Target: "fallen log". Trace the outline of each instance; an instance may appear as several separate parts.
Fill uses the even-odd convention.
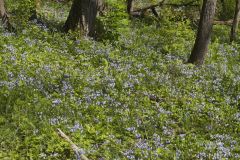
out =
[[[134,17],[143,17],[144,13],[148,10],[151,10],[154,16],[155,15],[158,19],[159,17],[159,16],[157,12],[156,11],[156,7],[167,6],[178,7],[176,8],[181,7],[185,7],[189,6],[194,7],[198,7],[199,5],[192,4],[197,1],[195,0],[187,3],[181,4],[168,3],[164,3],[165,1],[166,0],[162,0],[162,1],[156,4],[148,6],[143,8],[135,9],[135,10],[130,12],[130,15]]]
[[[165,1],[166,0],[163,0],[157,4],[152,5],[142,8],[134,10],[133,12],[140,12],[145,11],[149,9],[154,8],[160,6],[158,7],[162,6]]]
[[[145,13],[148,9],[152,9],[151,10],[154,16],[156,16],[158,19],[159,17],[158,13],[157,13],[155,8],[158,7],[160,7],[164,4],[165,0],[163,0],[157,4],[151,5],[143,8],[137,9],[133,11],[130,12],[130,15],[133,17],[143,17]]]
[[[214,20],[213,24],[216,25],[227,25],[231,26],[233,22],[233,21],[231,18],[230,20],[222,21],[218,20]]]

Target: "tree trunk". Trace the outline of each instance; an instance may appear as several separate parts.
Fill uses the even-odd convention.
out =
[[[234,19],[232,25],[230,37],[230,42],[232,42],[232,41],[236,40],[237,34],[238,25],[240,16],[240,0],[236,0],[235,12]]]
[[[6,14],[5,3],[4,5],[4,0],[0,0],[0,16],[2,17]]]
[[[14,31],[14,29],[12,25],[11,25],[9,21],[9,17],[6,11],[5,7],[4,0],[0,0],[0,18],[1,16],[3,26],[9,30],[10,31]]]
[[[127,0],[127,12],[130,16],[131,14],[132,10],[133,12],[133,7],[132,6],[133,0]]]
[[[80,28],[81,30],[85,35],[93,37],[95,34],[95,25],[97,14],[98,4],[98,0],[82,0],[82,15],[80,19]]]
[[[63,28],[65,32],[68,32],[70,30],[75,30],[80,22],[80,28],[83,34],[93,37],[95,34],[95,26],[97,14],[97,12],[100,7],[103,3],[102,4],[102,0],[74,0],[72,6],[67,20]]]
[[[68,17],[63,28],[64,32],[68,32],[70,30],[75,30],[79,22],[80,18],[82,14],[80,13],[82,12],[81,9],[81,4],[82,0],[73,0],[73,1]]]
[[[188,61],[189,63],[193,63],[194,64],[199,65],[203,64],[205,56],[208,50],[208,45],[210,41],[213,23],[214,16],[215,12],[216,4],[217,0],[204,0],[203,3],[200,19],[198,31],[194,46],[192,52]]]

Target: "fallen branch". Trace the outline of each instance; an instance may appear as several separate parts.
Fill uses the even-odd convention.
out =
[[[230,20],[224,21],[215,20],[213,23],[214,25],[218,24],[219,25],[230,25],[231,26],[233,22],[233,20],[231,18]]]
[[[157,12],[156,11],[156,7],[166,6],[179,7],[185,7],[189,6],[193,7],[197,7],[200,5],[193,4],[197,1],[195,0],[194,0],[190,2],[182,4],[167,3],[163,3],[166,1],[164,0],[163,0],[157,4],[152,5],[142,8],[138,9],[134,9],[136,10],[130,12],[130,15],[134,17],[143,17],[145,12],[148,10],[151,10],[155,17],[156,16],[158,19],[159,17],[159,16]]]
[[[81,149],[78,148],[77,145],[75,145],[69,137],[62,131],[60,130],[62,129],[57,128],[57,131],[58,135],[69,143],[70,143],[71,147],[76,154],[77,158],[77,160],[90,160],[82,153]]]
[[[146,10],[154,8],[160,6],[158,7],[162,6],[165,1],[166,0],[163,0],[157,4],[152,5],[139,9],[134,10],[133,12],[139,12],[146,11]]]
[[[164,99],[156,96],[157,95],[150,95],[148,96],[150,100],[150,101],[159,102],[157,103],[164,101]]]
[[[142,8],[134,10],[133,12],[139,12],[146,11],[146,10],[154,8],[164,6],[162,5],[166,6],[181,7],[191,6],[192,7],[198,7],[199,5],[193,3],[197,1],[195,0],[187,3],[181,4],[169,3],[165,3],[164,5],[165,0],[163,0],[157,4],[152,5]]]
[[[136,9],[136,10],[130,12],[130,15],[134,17],[143,17],[145,12],[149,9],[151,9],[152,12],[158,19],[159,17],[158,13],[157,13],[155,8],[158,7],[160,7],[164,4],[165,0],[163,0],[157,4],[151,5],[140,9]]]

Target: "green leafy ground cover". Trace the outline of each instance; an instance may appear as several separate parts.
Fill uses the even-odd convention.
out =
[[[240,141],[239,137],[240,127],[240,65],[240,47],[239,42],[230,45],[226,43],[229,27],[215,26],[212,41],[205,65],[199,68],[185,63],[191,51],[195,34],[188,21],[181,22],[163,21],[160,28],[156,29],[155,25],[146,25],[140,22],[134,22],[129,29],[122,32],[113,44],[94,41],[86,38],[81,38],[73,34],[65,35],[55,31],[51,31],[46,27],[32,23],[28,24],[27,28],[15,34],[1,30],[0,35],[0,138],[1,145],[0,152],[0,159],[74,159],[75,156],[68,143],[59,138],[56,132],[56,128],[61,128],[78,146],[82,148],[90,159],[230,159],[240,159]]]

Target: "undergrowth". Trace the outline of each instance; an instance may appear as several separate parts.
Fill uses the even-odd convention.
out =
[[[0,35],[0,140],[0,159],[74,159],[75,155],[68,143],[64,142],[56,133],[56,128],[61,128],[78,146],[84,150],[89,159],[229,159],[240,159],[240,141],[239,137],[240,127],[240,75],[239,56],[240,48],[239,43],[228,44],[226,39],[213,38],[205,63],[201,68],[185,63],[191,51],[194,41],[195,34],[188,21],[176,22],[162,21],[160,28],[153,25],[146,25],[137,21],[129,24],[129,30],[124,30],[114,42],[108,41],[95,41],[88,38],[80,37],[75,33],[69,34],[64,34],[54,31],[43,25],[38,25],[33,22],[27,24],[27,28],[16,34],[1,30]],[[220,27],[216,27],[213,37],[225,30]]]

